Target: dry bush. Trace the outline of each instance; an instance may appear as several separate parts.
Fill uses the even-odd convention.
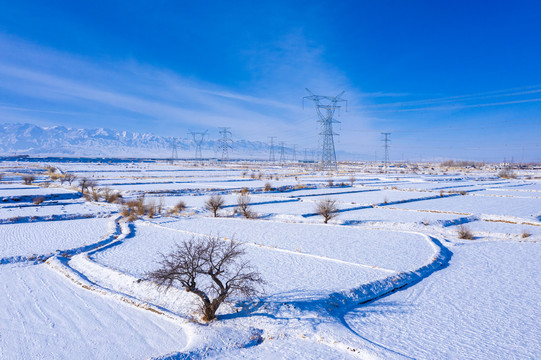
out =
[[[388,204],[388,202],[389,202],[387,197],[384,197],[384,202],[383,200],[384,204]]]
[[[122,197],[122,196],[118,191],[114,191],[108,188],[104,188],[103,190],[102,188],[104,199],[105,201],[109,203],[118,203]]]
[[[240,192],[242,195],[246,195],[250,193],[250,190],[248,188],[244,187],[240,190]]]
[[[42,204],[45,199],[44,197],[40,196],[36,197],[35,196],[32,200],[32,201],[34,205],[38,205]]]
[[[336,200],[332,199],[322,199],[316,203],[316,213],[324,217],[324,223],[327,224],[328,220],[329,220],[337,216],[338,209],[336,205]]]
[[[99,201],[101,197],[101,195],[99,189],[95,188],[92,188],[90,195],[93,201]]]
[[[27,175],[23,175],[22,178],[25,185],[30,185],[36,180],[36,176],[32,174],[25,174]]]
[[[0,181],[3,180],[4,174],[2,173],[0,173]]]
[[[460,225],[457,230],[458,238],[461,239],[473,240],[474,239],[474,235],[473,234],[469,228],[463,225]]]
[[[440,197],[443,197],[444,195],[444,191],[442,190],[441,189],[439,193]]]
[[[332,179],[329,179],[328,182],[328,187],[332,187],[334,183]]]
[[[180,200],[174,207],[173,209],[175,214],[177,214],[185,210],[186,209],[186,205],[184,201]]]
[[[252,179],[256,179],[257,177],[256,173],[254,172],[253,171],[250,175],[251,180]]]
[[[526,231],[523,231],[521,235],[522,238],[527,238],[531,236],[531,234]]]
[[[264,188],[264,190],[268,192],[273,190],[272,185],[268,182],[266,182]]]
[[[242,214],[245,218],[250,219],[251,219],[256,217],[255,213],[250,209],[250,204],[251,198],[247,195],[240,195],[237,199],[237,208],[238,212]]]
[[[461,195],[467,195],[467,191],[463,190],[458,193]]]
[[[260,181],[263,177],[263,175],[260,171],[257,176],[257,177]]]
[[[352,175],[349,179],[350,186],[353,186],[356,180],[357,179],[353,176]]]
[[[243,259],[246,253],[241,244],[234,241],[223,241],[216,237],[208,238],[194,238],[177,246],[171,253],[162,256],[158,269],[145,275],[151,280],[155,282],[159,287],[163,287],[167,290],[173,287],[181,287],[198,296],[200,301],[203,321],[210,321],[216,319],[216,312],[222,303],[232,296],[239,296],[250,298],[263,294],[259,289],[264,283],[261,275],[252,268],[248,261]]]
[[[212,195],[205,203],[205,209],[213,212],[214,217],[217,217],[217,211],[222,208],[225,202],[225,199],[220,195]]]
[[[517,177],[515,173],[512,170],[508,169],[503,169],[498,173],[498,177],[505,179],[516,179]]]

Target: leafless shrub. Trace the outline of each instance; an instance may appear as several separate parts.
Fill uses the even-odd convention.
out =
[[[30,185],[36,180],[36,176],[32,174],[25,174],[27,175],[23,175],[22,178],[25,185]]]
[[[531,234],[526,231],[523,231],[521,235],[522,238],[527,238],[531,236]]]
[[[467,195],[467,191],[463,190],[458,192],[460,193],[458,194],[463,195]]]
[[[244,187],[240,190],[240,192],[242,195],[246,195],[250,193],[250,190],[248,188]]]
[[[254,212],[250,209],[250,204],[251,198],[247,195],[240,195],[237,199],[237,208],[240,213],[247,219],[251,219],[256,217]]]
[[[263,175],[260,171],[257,175],[257,177],[260,181],[262,179]]]
[[[0,173],[0,180],[1,182],[4,176],[4,174],[2,173]]]
[[[430,220],[427,219],[423,219],[421,222],[422,224],[426,226],[430,225]]]
[[[517,177],[515,173],[510,169],[503,169],[498,173],[498,177],[505,179],[516,179]]]
[[[442,190],[441,189],[439,193],[440,197],[443,197],[444,195],[444,191]]]
[[[212,195],[205,203],[205,209],[213,212],[214,217],[217,217],[217,211],[222,208],[225,202],[225,199],[220,195]]]
[[[252,179],[256,179],[257,177],[256,173],[254,172],[253,171],[250,175],[251,180]]]
[[[40,205],[45,200],[44,197],[38,196],[39,197],[34,197],[32,200],[33,204],[36,205]]]
[[[329,220],[337,216],[338,209],[336,205],[336,200],[332,199],[322,199],[316,203],[316,213],[324,217],[324,223],[327,224],[328,220]]]
[[[272,191],[272,189],[273,189],[271,184],[268,182],[266,182],[264,188],[264,190],[268,192],[268,191]]]
[[[178,214],[186,209],[186,205],[184,201],[180,200],[174,207],[174,212]]]
[[[119,202],[122,197],[122,196],[119,192],[115,191],[112,190],[108,188],[107,188],[102,189],[102,190],[104,198],[105,201],[109,203],[115,203]]]
[[[353,176],[352,175],[349,179],[350,186],[353,186],[356,180],[357,179]]]
[[[90,194],[93,201],[99,201],[101,197],[101,196],[100,192],[98,188],[94,187],[93,189],[92,187]]]
[[[469,228],[463,225],[460,225],[457,230],[459,240],[460,239],[474,240],[474,236],[473,234]]]
[[[387,197],[384,197],[384,202],[383,200],[384,204],[388,204],[388,202],[389,202]]]
[[[265,283],[260,274],[254,270],[248,262],[242,259],[246,252],[239,242],[231,241],[223,241],[214,236],[209,238],[194,238],[177,246],[171,253],[162,256],[158,269],[147,274],[148,278],[167,290],[176,286],[181,286],[190,292],[198,296],[201,303],[202,320],[207,322],[216,319],[216,312],[222,303],[232,296],[239,296],[250,298],[261,294],[260,287]]]
[[[332,187],[334,183],[332,179],[329,179],[328,182],[328,187]]]

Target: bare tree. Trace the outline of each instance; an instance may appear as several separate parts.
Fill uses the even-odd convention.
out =
[[[72,183],[77,177],[76,175],[69,173],[67,173],[60,177],[60,181],[62,185],[64,182],[68,182],[71,187]]]
[[[349,178],[350,186],[353,186],[356,180],[357,179],[353,176],[352,176]]]
[[[81,189],[81,193],[85,194],[84,193],[88,186],[89,179],[85,177],[84,177],[79,180],[79,185]]]
[[[327,224],[328,220],[329,220],[337,216],[338,209],[336,205],[336,200],[332,199],[323,199],[316,203],[316,213],[324,217],[324,223]]]
[[[248,298],[261,294],[260,287],[264,282],[259,273],[254,270],[248,262],[241,258],[246,254],[241,244],[232,240],[228,241],[214,237],[194,238],[181,244],[173,251],[166,255],[162,255],[159,269],[147,274],[148,278],[167,290],[175,285],[179,285],[198,296],[202,305],[203,321],[210,321],[215,319],[218,308],[224,301],[232,296],[240,296]]]
[[[205,203],[205,209],[211,211],[213,211],[214,217],[217,217],[217,211],[221,208],[222,208],[225,202],[225,199],[220,195],[212,195]]]
[[[250,203],[251,199],[250,198],[247,194],[242,194],[244,195],[240,195],[237,199],[237,208],[238,210],[245,218],[250,219],[254,218],[256,216],[254,212],[250,209]]]
[[[35,175],[31,174],[25,174],[27,175],[23,175],[22,177],[24,184],[29,185],[30,185],[35,181],[36,177]]]

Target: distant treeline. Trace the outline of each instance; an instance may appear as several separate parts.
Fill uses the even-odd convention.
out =
[[[451,160],[448,160],[441,162],[440,166],[443,167],[469,167],[480,168],[484,166],[485,166],[485,162],[468,161],[464,160],[456,160],[458,161]]]

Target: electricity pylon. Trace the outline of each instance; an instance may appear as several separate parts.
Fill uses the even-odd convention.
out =
[[[280,142],[280,164],[284,164],[285,162],[285,142],[281,141],[283,142]]]
[[[171,158],[170,163],[173,164],[175,160],[178,160],[178,153],[177,149],[176,140],[175,138],[172,138],[171,143]]]
[[[202,157],[202,153],[201,149],[202,143],[206,134],[207,134],[208,130],[204,131],[206,132],[196,132],[190,131],[189,134],[191,134],[196,148],[195,149],[195,159],[201,159]]]
[[[269,136],[270,142],[270,146],[269,161],[273,163],[275,162],[275,154],[274,143],[274,139],[276,139],[276,136],[271,136],[270,138]]]
[[[380,133],[385,137],[381,140],[384,142],[384,166],[386,170],[388,165],[389,159],[389,148],[390,138],[391,133]]]
[[[314,102],[321,126],[320,138],[321,140],[321,153],[320,166],[322,170],[328,170],[337,169],[336,155],[333,136],[338,134],[333,132],[332,125],[334,123],[340,123],[333,118],[335,111],[342,106],[336,105],[340,102],[346,102],[346,108],[347,106],[347,100],[341,98],[345,91],[334,97],[328,96],[315,95],[308,89],[306,89],[311,95],[303,97],[303,107],[304,105],[304,99],[312,100]]]
[[[219,132],[222,136],[222,138],[218,140],[219,144],[219,148],[222,152],[222,161],[230,160],[229,159],[229,151],[232,147],[231,142],[232,144],[232,140],[230,137],[232,134],[230,130],[229,131],[230,127],[221,127]]]

